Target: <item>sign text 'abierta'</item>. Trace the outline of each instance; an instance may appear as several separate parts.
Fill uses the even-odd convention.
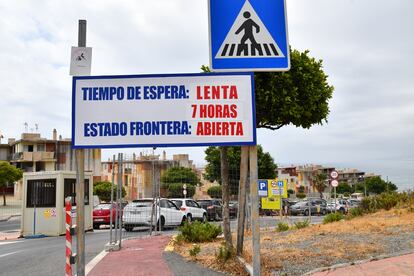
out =
[[[253,75],[249,73],[219,74],[205,74],[125,76],[75,77],[73,81],[73,102],[72,139],[74,147],[112,147],[155,146],[228,145],[252,145],[256,143],[254,109]]]

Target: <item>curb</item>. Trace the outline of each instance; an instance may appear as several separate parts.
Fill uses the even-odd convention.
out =
[[[337,269],[346,267],[351,266],[358,265],[370,262],[375,261],[381,260],[389,258],[402,256],[414,253],[414,250],[405,250],[407,251],[403,251],[396,253],[381,255],[362,260],[346,263],[337,264],[332,266],[327,267],[323,267],[315,269],[304,274],[303,273],[304,276],[311,275],[315,273],[327,271],[333,271]]]
[[[0,222],[4,222],[9,220],[14,217],[18,217],[22,215],[20,214],[16,214],[18,215],[9,215],[8,217],[2,218],[1,217]]]
[[[237,259],[241,262],[245,269],[247,273],[252,276],[253,274],[253,267],[245,261],[242,257],[238,256],[237,255]]]
[[[108,251],[103,250],[88,263],[85,268],[85,275],[88,275],[93,268],[108,254]]]

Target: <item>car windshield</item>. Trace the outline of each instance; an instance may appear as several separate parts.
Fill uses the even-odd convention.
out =
[[[151,207],[152,205],[152,200],[133,200],[132,202],[132,206],[137,207]]]
[[[296,206],[306,206],[307,204],[307,202],[299,202],[294,205]]]
[[[182,204],[182,201],[180,200],[172,200],[173,204],[174,202],[175,204],[178,208],[181,208]]]
[[[96,206],[95,209],[110,209],[110,206],[112,205],[108,204],[100,204]]]

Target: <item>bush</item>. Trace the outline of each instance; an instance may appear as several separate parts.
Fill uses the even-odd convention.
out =
[[[181,232],[179,235],[179,239],[183,239],[188,242],[203,242],[210,241],[214,240],[217,236],[221,234],[222,232],[221,226],[217,226],[209,223],[203,223],[196,221],[190,224],[186,222],[183,226],[177,229]]]
[[[306,197],[306,194],[304,193],[297,193],[296,196],[297,198],[302,199]]]
[[[236,254],[233,253],[235,253],[233,249],[228,249],[225,244],[226,243],[223,243],[219,250],[218,254],[216,254],[216,259],[222,262],[226,262],[227,261]]]
[[[289,225],[287,223],[279,222],[277,225],[276,231],[279,232],[283,232],[289,230]]]
[[[190,256],[195,258],[201,251],[201,249],[199,245],[194,245],[192,249],[189,250],[189,252]]]
[[[364,213],[363,209],[360,207],[355,207],[357,208],[353,208],[349,209],[349,211],[347,217],[349,219],[356,218],[354,217],[362,216]]]
[[[308,227],[310,225],[310,221],[307,219],[303,221],[299,221],[294,223],[296,228],[296,229],[300,229]]]
[[[324,224],[330,223],[342,220],[345,218],[343,214],[341,212],[337,212],[335,213],[331,213],[325,216],[323,221],[323,225]]]
[[[222,196],[222,187],[220,186],[212,186],[214,187],[210,187],[207,192],[210,197],[213,198],[221,198]]]

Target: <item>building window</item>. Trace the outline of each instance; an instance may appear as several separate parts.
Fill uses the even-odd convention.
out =
[[[72,206],[76,206],[76,179],[64,179],[64,199],[69,196],[73,197],[72,198]],[[85,179],[85,186],[84,191],[85,189],[84,203],[85,205],[89,205],[89,179]]]
[[[56,207],[56,179],[45,179],[41,180],[27,180],[27,198],[26,207],[30,208],[33,207]]]
[[[45,145],[43,144],[38,144],[37,147],[37,151],[40,152],[44,152],[45,150]]]

